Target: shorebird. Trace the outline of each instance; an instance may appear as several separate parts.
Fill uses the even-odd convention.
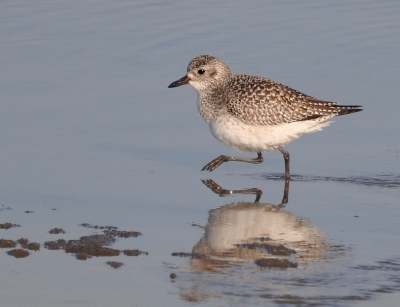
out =
[[[262,151],[268,151],[279,150],[283,155],[285,163],[285,177],[290,179],[290,156],[283,146],[305,133],[311,133],[321,130],[332,122],[328,120],[333,117],[362,111],[361,106],[353,105],[339,105],[334,102],[320,100],[302,93],[282,84],[266,78],[240,74],[233,75],[228,65],[218,58],[208,55],[200,55],[191,60],[187,67],[187,74],[167,87],[172,88],[186,84],[190,84],[198,93],[197,105],[200,114],[207,123],[212,134],[216,139],[228,146],[240,151],[257,152],[257,158],[245,158],[221,155],[204,166],[202,170],[212,171],[225,162],[233,161],[257,164],[263,162]]]

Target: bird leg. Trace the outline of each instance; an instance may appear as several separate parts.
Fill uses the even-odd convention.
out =
[[[263,161],[262,153],[261,152],[257,152],[257,158],[245,158],[222,155],[213,160],[207,164],[202,168],[202,171],[206,170],[208,171],[212,171],[221,165],[222,163],[232,161],[243,162],[257,164],[262,163]],[[285,151],[288,157],[290,155]]]
[[[285,178],[290,178],[290,156],[288,152],[284,149],[282,147],[278,147],[279,150],[283,155],[285,163]]]

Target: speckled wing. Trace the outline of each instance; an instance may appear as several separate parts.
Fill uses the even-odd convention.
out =
[[[243,75],[235,75],[230,81],[228,85],[225,89],[225,93],[227,100],[227,109],[229,113],[237,117],[248,124],[254,124],[274,126],[292,122],[319,118],[324,119],[334,116],[360,111],[359,109],[354,110],[355,106],[338,106],[335,102],[322,101],[310,96],[301,93],[291,88],[266,78]]]

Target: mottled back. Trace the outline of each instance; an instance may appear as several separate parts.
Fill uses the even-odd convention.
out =
[[[324,119],[331,117],[361,111],[358,109],[354,109],[358,106],[340,106],[333,102],[319,100],[313,97],[306,95],[286,86],[269,79],[245,75],[234,75],[223,89],[226,99],[226,105],[228,112],[248,124],[268,125],[272,126],[299,121],[319,118]]]

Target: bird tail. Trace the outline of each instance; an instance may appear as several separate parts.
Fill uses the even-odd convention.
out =
[[[340,105],[333,106],[338,109],[337,116],[339,116],[354,113],[362,111],[363,109],[360,108],[363,106],[353,105],[348,105],[344,106]]]

